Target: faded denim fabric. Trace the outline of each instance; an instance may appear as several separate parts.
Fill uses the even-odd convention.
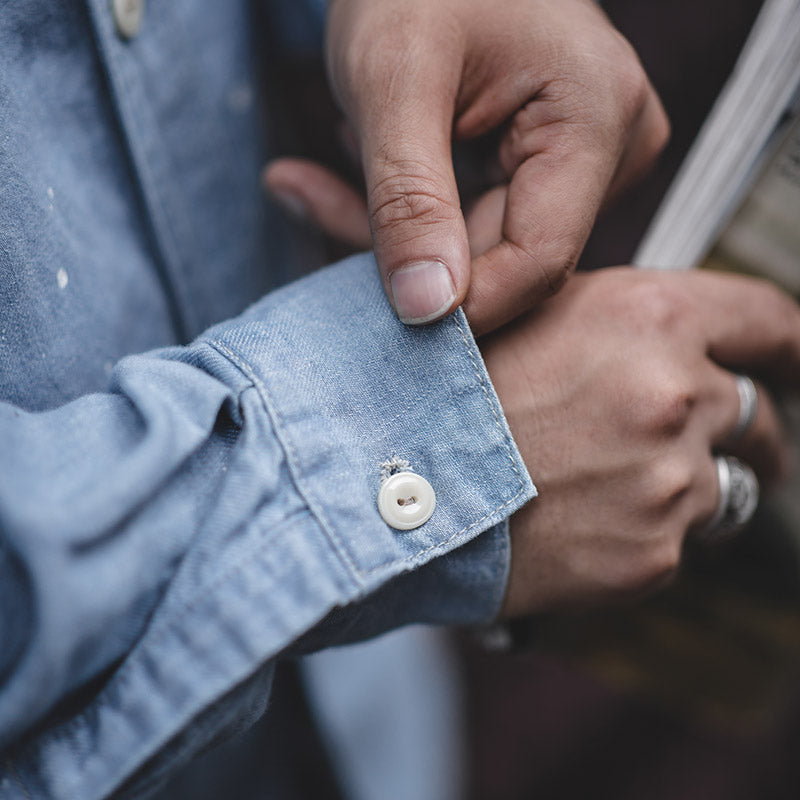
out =
[[[413,621],[469,623],[492,618],[501,602],[508,556],[506,518],[534,493],[462,314],[421,330],[398,323],[383,295],[372,256],[360,256],[258,298],[290,277],[287,238],[258,186],[265,155],[253,43],[261,40],[244,2],[187,0],[148,4],[141,33],[128,41],[117,34],[107,0],[54,4],[46,0],[16,0],[0,5],[0,798],[94,798],[140,794],[215,738],[250,724],[265,708],[275,659],[369,636]],[[386,527],[376,508],[381,461],[405,457],[437,490],[437,511],[426,525],[404,533]]]

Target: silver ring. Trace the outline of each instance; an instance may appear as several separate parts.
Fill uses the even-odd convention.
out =
[[[752,425],[756,416],[758,405],[758,394],[754,383],[750,377],[743,375],[736,375],[736,386],[739,399],[739,411],[737,423],[729,438],[730,442],[736,440],[742,437],[749,429]]]
[[[705,530],[703,537],[707,541],[724,539],[740,531],[751,520],[759,501],[759,483],[751,468],[732,456],[718,456],[715,460],[719,483],[719,498],[716,510]]]

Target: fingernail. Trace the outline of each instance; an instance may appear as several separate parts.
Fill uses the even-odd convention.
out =
[[[300,198],[293,194],[283,191],[271,190],[271,194],[280,205],[293,216],[303,221],[308,219],[308,212],[305,204]]]
[[[441,262],[430,261],[415,263],[401,268],[392,273],[390,280],[397,316],[406,324],[418,325],[432,321],[443,315],[451,306],[456,296],[455,288],[449,271]]]

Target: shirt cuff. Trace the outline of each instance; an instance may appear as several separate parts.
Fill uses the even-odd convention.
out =
[[[177,359],[226,387],[226,407],[213,441],[229,438],[223,454],[203,453],[164,490],[168,506],[152,509],[168,514],[170,505],[203,515],[139,638],[100,685],[87,686],[27,741],[14,748],[13,769],[0,766],[0,779],[26,787],[9,797],[104,798],[124,785],[143,789],[252,713],[253,698],[267,696],[275,658],[288,651],[319,648],[366,637],[411,621],[469,624],[495,615],[505,588],[508,547],[504,521],[535,494],[461,311],[434,325],[412,329],[400,323],[387,303],[372,256],[358,256],[270,295],[237,319],[215,327],[189,347],[129,362],[127,380],[147,397],[173,399],[159,361]],[[429,480],[437,499],[432,517],[414,529],[400,531],[384,522],[376,503],[389,461]],[[199,497],[188,480],[207,476],[212,500]],[[184,405],[169,424],[174,427],[198,421]],[[199,390],[193,401],[200,407],[209,402]],[[179,397],[191,401],[192,381]]]
[[[207,340],[242,370],[258,390],[285,453],[294,485],[345,572],[351,589],[348,603],[366,598],[396,578],[456,551],[491,529],[481,557],[453,556],[429,572],[432,580],[417,575],[418,588],[431,584],[424,592],[401,592],[391,605],[403,620],[467,624],[493,618],[502,601],[507,573],[508,551],[506,519],[536,493],[517,449],[463,313],[459,311],[437,324],[411,328],[398,321],[385,297],[372,256],[361,255],[320,272],[271,295],[248,311],[236,324],[212,331]],[[396,530],[383,520],[376,503],[388,462],[402,462],[432,485],[437,503],[431,520],[412,530]],[[440,587],[458,584],[471,590],[453,593],[458,602],[443,602]]]

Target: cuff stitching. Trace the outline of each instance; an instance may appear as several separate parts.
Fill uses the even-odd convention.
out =
[[[452,317],[458,329],[462,339],[465,345],[477,377],[484,394],[494,417],[495,421],[503,439],[511,466],[516,475],[521,487],[521,491],[524,491],[525,483],[517,467],[509,442],[509,437],[498,415],[495,407],[473,353],[473,348],[468,339],[459,319],[459,314],[464,312],[457,311]]]
[[[414,559],[446,546],[460,535],[465,533],[480,525],[493,516],[507,507],[513,504],[520,496],[524,494],[525,488],[523,484],[518,492],[512,497],[504,503],[471,524],[451,535],[448,539],[430,546],[409,557],[409,559]],[[372,571],[386,565],[380,565],[372,570]]]
[[[312,500],[313,495],[305,486],[300,476],[301,472],[296,454],[289,437],[281,434],[286,427],[266,385],[260,378],[253,367],[232,351],[223,343],[215,339],[208,343],[230,360],[253,384],[257,390],[267,413],[273,423],[276,437],[284,450],[296,489],[319,522],[324,534],[341,558],[352,579],[356,584],[360,584],[360,571],[341,540],[336,534],[318,504]]]
[[[322,509],[313,499],[313,493],[304,487],[297,458],[289,437],[282,436],[283,421],[277,409],[267,386],[260,378],[254,368],[219,340],[211,340],[207,343],[233,362],[257,388],[267,411],[273,421],[277,437],[284,448],[296,486],[311,511],[318,519],[322,530],[340,555],[357,583],[393,563],[412,562],[434,551],[444,548],[461,535],[472,530],[517,501],[525,493],[526,484],[515,462],[509,442],[509,436],[501,422],[474,355],[472,346],[458,318],[459,311],[452,318],[464,343],[471,363],[504,444],[509,461],[519,483],[519,491],[506,501],[469,525],[454,533],[445,540],[433,544],[403,558],[391,559],[376,565],[365,571],[360,569],[348,552],[346,546],[333,530]]]

